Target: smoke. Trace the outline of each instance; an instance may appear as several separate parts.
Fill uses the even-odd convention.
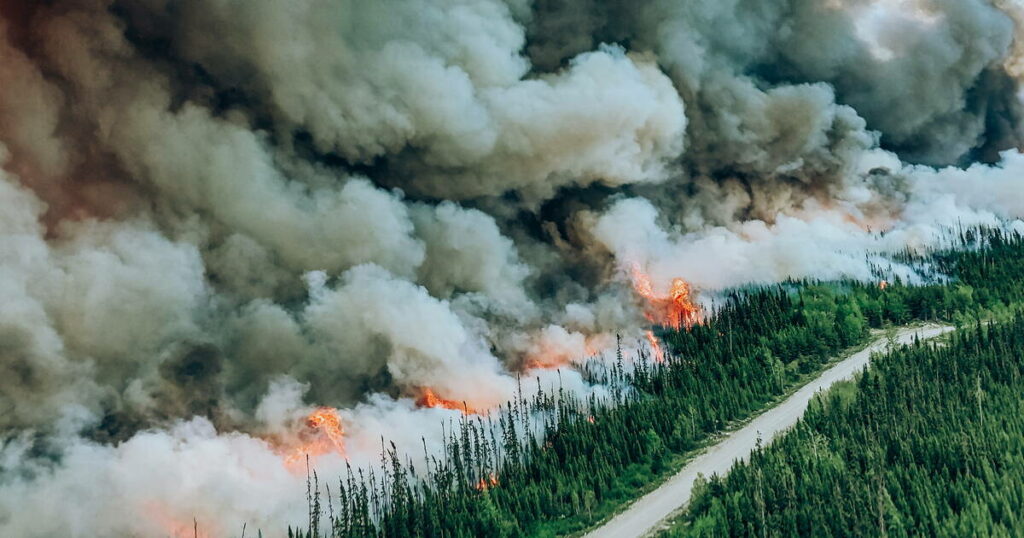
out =
[[[834,0],[647,2],[447,0],[281,2],[273,0],[0,0],[0,531],[11,536],[165,536],[189,531],[193,516],[212,537],[239,531],[243,522],[270,535],[304,519],[304,475],[283,462],[305,415],[320,404],[340,408],[348,456],[356,466],[374,462],[382,436],[410,453],[442,449],[441,425],[460,412],[416,406],[422,390],[479,409],[497,405],[517,393],[521,373],[581,394],[602,393],[563,366],[609,349],[619,334],[632,346],[648,323],[627,273],[639,266],[662,295],[675,277],[686,278],[706,300],[725,288],[802,277],[871,279],[873,266],[884,265],[913,282],[911,269],[891,264],[885,254],[936,244],[944,226],[1024,219],[1019,27],[1024,7],[1014,0]],[[326,453],[315,462],[326,477],[343,471],[342,457]],[[76,499],[54,509],[53,498]]]

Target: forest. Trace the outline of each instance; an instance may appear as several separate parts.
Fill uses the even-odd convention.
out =
[[[1024,302],[1024,236],[998,229],[971,228],[952,232],[947,246],[927,253],[900,253],[893,262],[917,268],[929,281],[910,285],[878,266],[878,281],[792,282],[730,292],[703,323],[680,331],[658,330],[669,351],[664,362],[624,358],[621,346],[612,367],[580,366],[585,379],[611,387],[611,398],[580,400],[565,390],[539,391],[536,396],[519,398],[485,416],[468,415],[449,429],[446,454],[427,457],[427,468],[413,467],[407,447],[383,446],[379,470],[353,470],[343,477],[309,476],[309,524],[288,531],[292,537],[433,536],[558,536],[589,528],[669,474],[715,434],[748,417],[787,394],[845,350],[866,343],[872,330],[917,321],[942,320],[969,328],[944,349],[919,345],[898,352],[858,383],[864,398],[845,393],[822,403],[787,441],[759,452],[751,465],[707,484],[673,534],[787,534],[828,524],[833,533],[896,532],[926,523],[938,532],[966,523],[955,515],[968,509],[994,526],[1013,523],[996,506],[1019,506],[1020,492],[996,456],[1011,448],[1010,436],[1021,425],[997,409],[1020,409],[1020,402],[1008,403],[1022,366],[1010,356],[1024,349],[1024,323],[1014,309]],[[920,480],[939,472],[951,483],[969,475],[962,489],[926,485]],[[1001,438],[975,435],[973,422]],[[798,464],[794,462],[817,457],[817,467]],[[932,419],[949,426],[930,433]],[[907,497],[902,488],[919,488],[921,494]],[[848,430],[843,421],[865,421]],[[971,484],[996,484],[991,488],[971,488]],[[787,484],[784,488],[763,488],[764,484]]]
[[[688,512],[665,537],[697,536],[1017,536],[1024,523],[1020,509],[1024,500],[1024,349],[1024,314],[1017,314],[1011,321],[961,328],[947,342],[904,346],[878,359],[859,378],[820,397],[797,426],[767,447],[758,447],[748,463],[736,465],[725,477],[715,477],[698,485]]]

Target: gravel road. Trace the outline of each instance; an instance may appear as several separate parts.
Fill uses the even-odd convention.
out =
[[[883,337],[826,370],[817,378],[804,386],[780,404],[762,413],[740,429],[728,434],[693,460],[658,488],[637,500],[623,512],[586,535],[587,538],[625,538],[645,536],[655,530],[670,516],[685,507],[691,496],[693,483],[699,473],[708,476],[726,473],[736,460],[748,458],[759,436],[765,444],[777,435],[794,425],[803,414],[815,393],[827,389],[837,382],[852,377],[867,365],[871,353],[884,349],[887,340]],[[910,343],[916,333],[923,339],[934,337],[953,329],[945,326],[927,326],[901,329],[897,338],[900,343]]]

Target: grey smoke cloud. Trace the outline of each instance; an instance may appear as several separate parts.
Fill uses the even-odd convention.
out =
[[[627,272],[637,263],[659,289],[684,276],[707,296],[731,286],[796,277],[871,279],[870,266],[890,252],[932,244],[947,223],[987,223],[1024,218],[1019,137],[1017,2],[824,0],[612,3],[484,0],[402,1],[76,0],[58,3],[0,2],[0,442],[0,532],[18,536],[166,535],[195,515],[214,533],[232,532],[246,521],[270,534],[303,518],[302,479],[282,465],[281,444],[315,405],[339,406],[353,464],[373,463],[382,435],[402,446],[441,448],[440,424],[459,412],[415,407],[421,389],[483,408],[512,396],[523,371],[582,394],[601,393],[573,373],[529,368],[565,364],[614,345],[616,333],[632,343],[646,324]],[[54,515],[53,495],[92,490],[99,482],[109,487]],[[340,472],[345,460],[326,455],[323,472]],[[980,160],[968,167],[931,167]]]

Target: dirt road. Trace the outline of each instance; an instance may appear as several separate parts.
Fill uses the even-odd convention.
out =
[[[827,389],[838,381],[850,378],[865,367],[872,352],[884,349],[887,340],[883,336],[864,349],[852,355],[825,371],[817,378],[804,386],[780,404],[766,411],[738,430],[729,434],[696,458],[658,488],[637,500],[624,511],[600,527],[587,534],[586,538],[627,538],[644,536],[658,528],[660,523],[687,504],[691,496],[693,483],[699,473],[707,476],[726,473],[736,460],[747,458],[755,446],[759,435],[765,444],[781,432],[794,425],[803,414],[815,393]],[[928,326],[901,329],[897,336],[899,342],[908,344],[916,333],[923,339],[935,337],[952,329],[951,327]]]

